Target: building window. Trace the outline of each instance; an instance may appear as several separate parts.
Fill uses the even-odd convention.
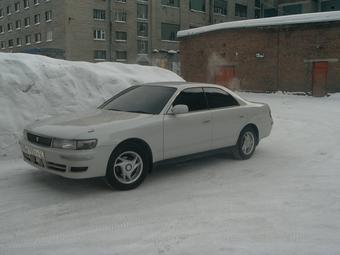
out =
[[[21,38],[17,38],[16,41],[16,45],[17,47],[21,47]]]
[[[321,11],[331,11],[340,10],[340,1],[338,0],[331,0],[327,1],[322,1],[321,4]]]
[[[5,49],[6,47],[6,45],[4,41],[1,41],[0,45],[1,47],[1,49]]]
[[[0,25],[0,34],[3,34],[4,33],[4,29],[2,25]]]
[[[21,20],[16,20],[16,29],[20,29],[21,27]]]
[[[175,24],[162,23],[161,26],[161,38],[162,40],[175,41],[177,40],[177,32],[179,31],[180,27],[179,25]]]
[[[148,52],[148,41],[146,40],[137,40],[137,50],[138,54],[147,54]]]
[[[116,2],[125,3],[126,3],[126,0],[116,0]]]
[[[35,43],[40,43],[41,41],[41,33],[36,33],[35,36]]]
[[[287,5],[282,7],[283,15],[284,15],[301,14],[303,10],[302,9],[302,4],[295,4],[291,5]]]
[[[14,4],[15,12],[19,12],[20,10],[20,2],[17,2]]]
[[[9,31],[10,33],[13,29],[13,27],[12,23],[8,23],[7,26],[8,33]]]
[[[95,9],[93,11],[93,18],[96,20],[105,20],[106,16],[105,10]]]
[[[127,41],[127,32],[117,31],[116,34],[116,41]]]
[[[104,50],[95,50],[94,53],[94,59],[97,60],[106,60],[106,51]]]
[[[161,4],[167,6],[175,7],[179,7],[179,1],[181,0],[161,0]]]
[[[40,14],[36,14],[35,16],[34,14],[34,23],[36,24],[40,24]]]
[[[3,9],[0,9],[0,18],[3,18],[4,14]]]
[[[34,5],[39,5],[40,3],[40,1],[38,0],[34,0]]]
[[[247,17],[247,6],[245,5],[239,4],[235,4],[235,16],[242,17]]]
[[[26,45],[30,45],[31,43],[31,35],[26,35],[25,37],[25,41]]]
[[[128,12],[124,11],[117,10],[115,13],[115,21],[118,22],[126,22],[127,20],[127,13]]]
[[[260,9],[255,9],[255,18],[260,18]]]
[[[148,5],[142,4],[137,4],[137,18],[140,19],[148,19]]]
[[[9,15],[11,15],[11,10],[10,6],[7,6],[6,10],[6,14]]]
[[[24,7],[25,9],[29,8],[29,0],[25,0],[23,1],[24,3]]]
[[[142,22],[137,22],[137,36],[147,37],[148,35],[148,23]]]
[[[194,10],[198,11],[205,12],[206,8],[205,1],[207,0],[190,0],[189,5],[190,10]]]
[[[53,41],[53,32],[52,31],[48,31],[46,35],[46,41],[48,42]]]
[[[105,40],[105,31],[103,30],[94,30],[94,39],[97,40]]]
[[[214,3],[214,13],[216,14],[227,15],[227,1],[225,0],[215,0]]]
[[[9,39],[11,40],[8,40],[8,46],[9,48],[13,48],[14,44],[14,43],[13,39]]]
[[[52,11],[49,11],[45,12],[45,19],[47,22],[52,20]]]
[[[264,9],[264,17],[271,17],[278,16],[278,10],[275,8],[267,8],[269,9]]]
[[[24,23],[25,27],[29,27],[30,25],[30,17],[27,17],[24,19]]]
[[[116,51],[116,61],[126,61],[127,59],[127,52],[125,51]]]

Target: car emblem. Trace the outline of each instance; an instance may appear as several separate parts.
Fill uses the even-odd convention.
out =
[[[36,137],[35,139],[38,144],[39,141],[39,137]]]

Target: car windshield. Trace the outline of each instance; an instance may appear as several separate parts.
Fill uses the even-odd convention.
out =
[[[100,109],[116,111],[133,112],[138,113],[155,114],[159,114],[176,90],[176,88],[161,86],[143,85],[141,86],[133,86],[121,92],[112,98],[107,101],[99,107]]]

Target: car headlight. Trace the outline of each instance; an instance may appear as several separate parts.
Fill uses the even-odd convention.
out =
[[[55,148],[66,149],[71,150],[75,150],[76,148],[76,142],[75,140],[59,139],[53,139],[52,147]]]
[[[53,139],[52,147],[55,148],[70,150],[86,150],[95,148],[97,144],[97,140],[96,139],[82,140],[76,140],[60,139],[54,138],[56,139]]]
[[[97,140],[95,139],[92,139],[88,140],[77,140],[76,143],[76,149],[79,150],[86,150],[95,148],[97,144]]]

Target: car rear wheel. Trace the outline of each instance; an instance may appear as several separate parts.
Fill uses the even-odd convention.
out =
[[[250,127],[245,127],[241,132],[236,145],[234,149],[234,157],[237,159],[243,160],[248,159],[252,156],[256,148],[257,142],[257,135],[254,129]]]
[[[125,144],[116,148],[111,155],[108,163],[106,175],[106,182],[113,188],[120,190],[127,190],[134,189],[142,183],[146,176],[150,168],[150,164],[147,156],[145,151],[137,144]]]

